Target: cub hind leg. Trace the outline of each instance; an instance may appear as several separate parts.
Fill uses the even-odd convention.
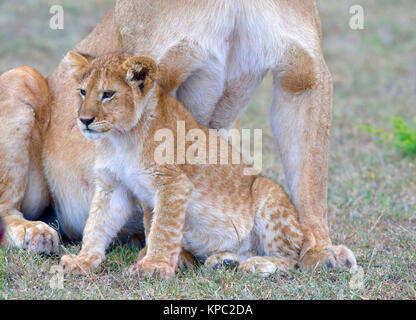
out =
[[[268,276],[278,270],[286,270],[295,267],[298,261],[304,237],[299,225],[297,211],[282,188],[271,180],[260,176],[255,181],[252,187],[252,191],[255,211],[256,211],[253,234],[254,251],[260,256],[252,256],[246,260],[241,262],[239,269],[245,271],[253,272],[261,276]]]
[[[0,215],[3,219],[6,231],[6,243],[10,246],[27,249],[38,253],[54,253],[58,251],[59,239],[58,233],[45,223],[38,221],[30,221],[25,219],[34,220],[38,218],[49,203],[49,193],[42,169],[41,158],[43,135],[49,120],[49,90],[46,81],[35,69],[28,67],[21,67],[5,73],[0,76],[0,123],[2,124],[0,138]]]

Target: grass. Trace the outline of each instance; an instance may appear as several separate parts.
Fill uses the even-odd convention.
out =
[[[359,126],[359,128],[373,134],[379,138],[378,142],[386,144],[388,146],[392,146],[403,153],[405,155],[416,157],[416,121],[412,124],[409,125],[404,119],[397,117],[392,117],[393,132],[389,133],[382,129],[378,129],[367,126]]]
[[[138,253],[138,249],[127,245],[117,246],[110,250],[103,269],[89,277],[72,275],[64,276],[63,289],[51,288],[50,283],[56,274],[50,273],[51,267],[58,264],[59,257],[44,257],[13,249],[0,248],[0,299],[249,299],[416,299],[416,161],[376,142],[377,138],[357,128],[361,125],[390,130],[390,117],[401,117],[409,121],[416,118],[416,30],[413,25],[416,18],[416,4],[411,0],[359,0],[365,11],[365,30],[354,31],[349,28],[349,7],[358,2],[353,0],[335,1],[318,0],[324,31],[324,55],[334,78],[334,106],[329,171],[328,220],[334,243],[344,243],[353,250],[364,273],[364,288],[351,289],[352,274],[345,272],[316,271],[309,273],[297,271],[276,274],[268,279],[259,279],[251,275],[224,269],[211,270],[202,266],[183,271],[173,280],[138,279],[127,274],[126,270]],[[53,1],[0,1],[0,42],[5,45],[0,47],[0,73],[21,64],[32,65],[47,74],[58,64],[64,53],[82,39],[105,13],[112,1],[62,1],[68,5],[64,30],[53,31],[48,28],[48,11]],[[243,117],[241,126],[245,128],[263,128],[264,173],[284,185],[283,172],[277,155],[268,121],[268,110],[271,98],[271,77],[267,76]],[[79,252],[79,246],[65,244],[61,252]]]

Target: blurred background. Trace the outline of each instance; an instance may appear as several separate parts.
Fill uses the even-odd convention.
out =
[[[337,1],[317,0],[323,27],[324,39],[323,43],[326,60],[334,79],[334,105],[329,170],[329,222],[334,242],[348,245],[356,253],[358,261],[377,282],[367,294],[383,297],[416,297],[414,285],[416,270],[416,162],[415,157],[394,147],[394,143],[379,143],[380,138],[367,131],[382,129],[387,136],[393,132],[391,117],[402,117],[411,127],[416,119],[416,0],[347,0]],[[46,77],[58,64],[64,54],[87,35],[113,4],[113,0],[54,0],[26,0],[12,1],[0,0],[0,73],[20,65],[34,66]],[[268,119],[272,90],[270,74],[257,92],[242,120],[241,128],[263,128],[264,173],[284,185],[284,177],[273,141]],[[62,5],[65,13],[64,30],[50,30],[49,25],[49,8],[56,3]],[[349,26],[351,15],[348,9],[355,4],[361,5],[364,10],[364,30],[352,30]],[[359,126],[368,126],[373,129],[363,130]]]

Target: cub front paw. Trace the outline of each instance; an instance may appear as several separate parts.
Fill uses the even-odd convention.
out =
[[[343,245],[337,245],[339,246],[316,247],[308,251],[302,259],[299,264],[302,269],[310,270],[316,267],[326,267],[330,269],[340,270],[345,269],[353,268],[357,266],[356,259],[352,251]]]
[[[195,259],[193,255],[189,252],[182,248],[179,254],[177,264],[177,269],[188,268],[192,268],[195,264]],[[146,255],[147,253],[147,246],[144,246],[139,253],[137,260],[137,262],[141,261]]]
[[[166,279],[171,279],[174,275],[174,268],[170,264],[162,262],[154,262],[149,259],[145,258],[130,267],[129,272],[134,274],[138,274],[142,276],[160,276]]]
[[[98,268],[98,267],[104,260],[104,256],[96,254],[94,255],[70,255],[65,255],[61,258],[60,263],[65,273],[77,273],[86,274]]]
[[[5,218],[6,228],[6,241],[9,245],[23,249],[26,249],[32,252],[42,254],[55,254],[59,252],[59,244],[60,242],[58,232],[54,229],[45,223],[40,221],[30,221],[18,219],[11,219],[14,217]]]

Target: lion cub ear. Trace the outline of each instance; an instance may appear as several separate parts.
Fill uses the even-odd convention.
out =
[[[154,82],[157,78],[158,74],[158,67],[156,62],[153,58],[145,56],[136,56],[128,59],[123,63],[122,68],[127,72],[126,76],[126,80],[132,88],[139,88],[142,94],[142,95],[146,95],[149,90],[153,87]]]
[[[70,67],[69,71],[78,81],[84,75],[90,63],[94,58],[95,57],[90,56],[90,55],[78,53],[74,51],[69,51],[65,57],[64,60],[69,66]]]

